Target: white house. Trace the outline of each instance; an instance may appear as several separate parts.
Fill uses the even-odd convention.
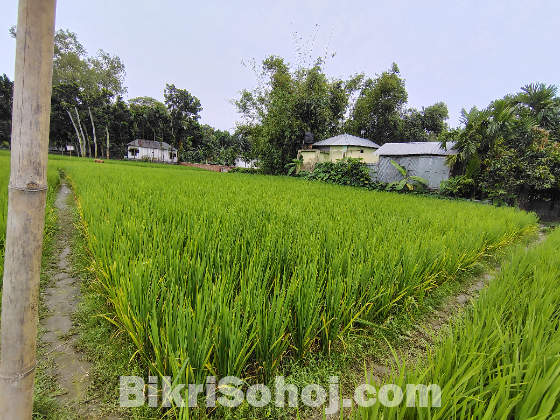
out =
[[[177,163],[177,150],[167,143],[149,140],[136,139],[128,144],[128,153],[127,158],[133,160],[140,160],[144,158],[148,158],[156,162],[173,163]]]
[[[239,156],[235,158],[235,161],[234,166],[238,168],[257,168],[257,159],[246,161],[240,156]]]

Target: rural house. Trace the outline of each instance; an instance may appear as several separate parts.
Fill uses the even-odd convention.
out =
[[[429,189],[438,189],[442,181],[448,179],[451,175],[452,168],[445,165],[446,157],[459,152],[454,148],[455,143],[450,141],[447,145],[447,149],[442,149],[439,142],[411,142],[409,143],[387,143],[380,147],[375,153],[378,157],[377,176],[377,181],[389,183],[394,181],[401,180],[402,176],[391,162],[391,159],[408,170],[409,175],[419,176],[427,180]]]
[[[361,158],[365,164],[372,164],[377,162],[378,158],[374,153],[380,146],[369,140],[361,138],[348,134],[342,134],[337,136],[317,142],[311,145],[311,149],[303,149],[298,151],[298,158],[303,158],[303,164],[302,169],[306,171],[312,171],[315,165],[322,162],[339,160],[347,157],[354,158]]]
[[[148,158],[153,161],[167,163],[177,163],[177,150],[167,143],[149,140],[137,139],[127,144],[128,148],[128,153],[127,158],[133,160],[140,160],[144,158]]]

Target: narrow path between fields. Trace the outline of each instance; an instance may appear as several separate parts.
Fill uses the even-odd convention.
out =
[[[428,315],[421,318],[418,323],[412,326],[397,343],[392,343],[393,349],[399,357],[403,358],[409,362],[415,363],[427,354],[428,350],[436,344],[438,337],[445,333],[454,318],[462,315],[467,305],[476,300],[481,290],[486,287],[499,273],[501,265],[492,270],[488,269],[481,276],[474,276],[470,281],[466,281],[459,291],[445,299],[443,303],[436,308]],[[381,384],[383,380],[388,378],[395,367],[395,360],[389,348],[387,348],[385,353],[379,355],[379,359],[370,362],[367,367],[367,377],[363,380],[370,383]],[[526,250],[533,248],[546,239],[546,234],[540,229],[537,238],[527,246]],[[306,420],[318,420],[323,419],[323,412],[316,411]],[[341,408],[344,412],[344,418],[350,418],[351,408]],[[325,419],[340,419],[340,412],[333,415],[326,415]],[[363,371],[363,365],[356,367],[356,371]],[[348,395],[343,398],[352,397]]]
[[[499,273],[501,265],[493,269],[489,269],[480,276],[473,277],[470,281],[466,282],[459,292],[450,296],[428,316],[422,318],[418,324],[414,325],[412,329],[405,334],[399,347],[395,348],[397,354],[409,360],[414,360],[427,353],[428,348],[434,345],[442,329],[449,327],[452,319],[458,316],[462,316],[466,306],[476,300],[481,290],[485,288]],[[394,359],[391,355],[384,363],[373,364],[368,375],[375,382],[380,383],[381,379],[388,377],[394,367]],[[526,251],[534,247],[546,239],[546,234],[539,230],[537,238],[527,246]]]
[[[71,332],[73,324],[70,315],[76,311],[80,298],[80,278],[72,273],[70,261],[72,253],[70,246],[74,228],[72,220],[70,201],[74,195],[64,182],[57,196],[55,205],[58,209],[58,227],[54,240],[54,255],[58,257],[58,261],[51,271],[52,283],[45,289],[43,299],[48,311],[47,316],[41,320],[41,324],[46,331],[41,338],[47,354],[53,358],[54,366],[50,374],[56,376],[62,393],[55,398],[60,404],[69,408],[76,414],[76,418],[83,416],[88,417],[94,413],[96,405],[94,401],[86,401],[87,390],[91,382],[89,371],[92,365],[84,359],[73,347],[78,337]]]

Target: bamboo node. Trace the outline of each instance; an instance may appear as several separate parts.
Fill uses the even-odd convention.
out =
[[[18,186],[14,185],[11,182],[9,185],[9,189],[23,191],[35,192],[44,191],[48,189],[48,185],[41,185],[34,181],[29,181],[26,185],[25,187]]]
[[[9,382],[13,380],[23,378],[27,376],[32,373],[36,369],[37,363],[35,362],[32,366],[23,370],[23,372],[14,374],[15,375],[6,376],[0,375],[0,380]]]

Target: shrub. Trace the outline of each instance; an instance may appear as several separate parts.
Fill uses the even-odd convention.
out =
[[[336,162],[328,162],[320,163],[315,166],[314,171],[310,173],[306,172],[300,172],[299,176],[308,179],[315,179],[324,181],[329,183],[363,187],[370,187],[373,185],[370,171],[360,158],[345,158]]]

